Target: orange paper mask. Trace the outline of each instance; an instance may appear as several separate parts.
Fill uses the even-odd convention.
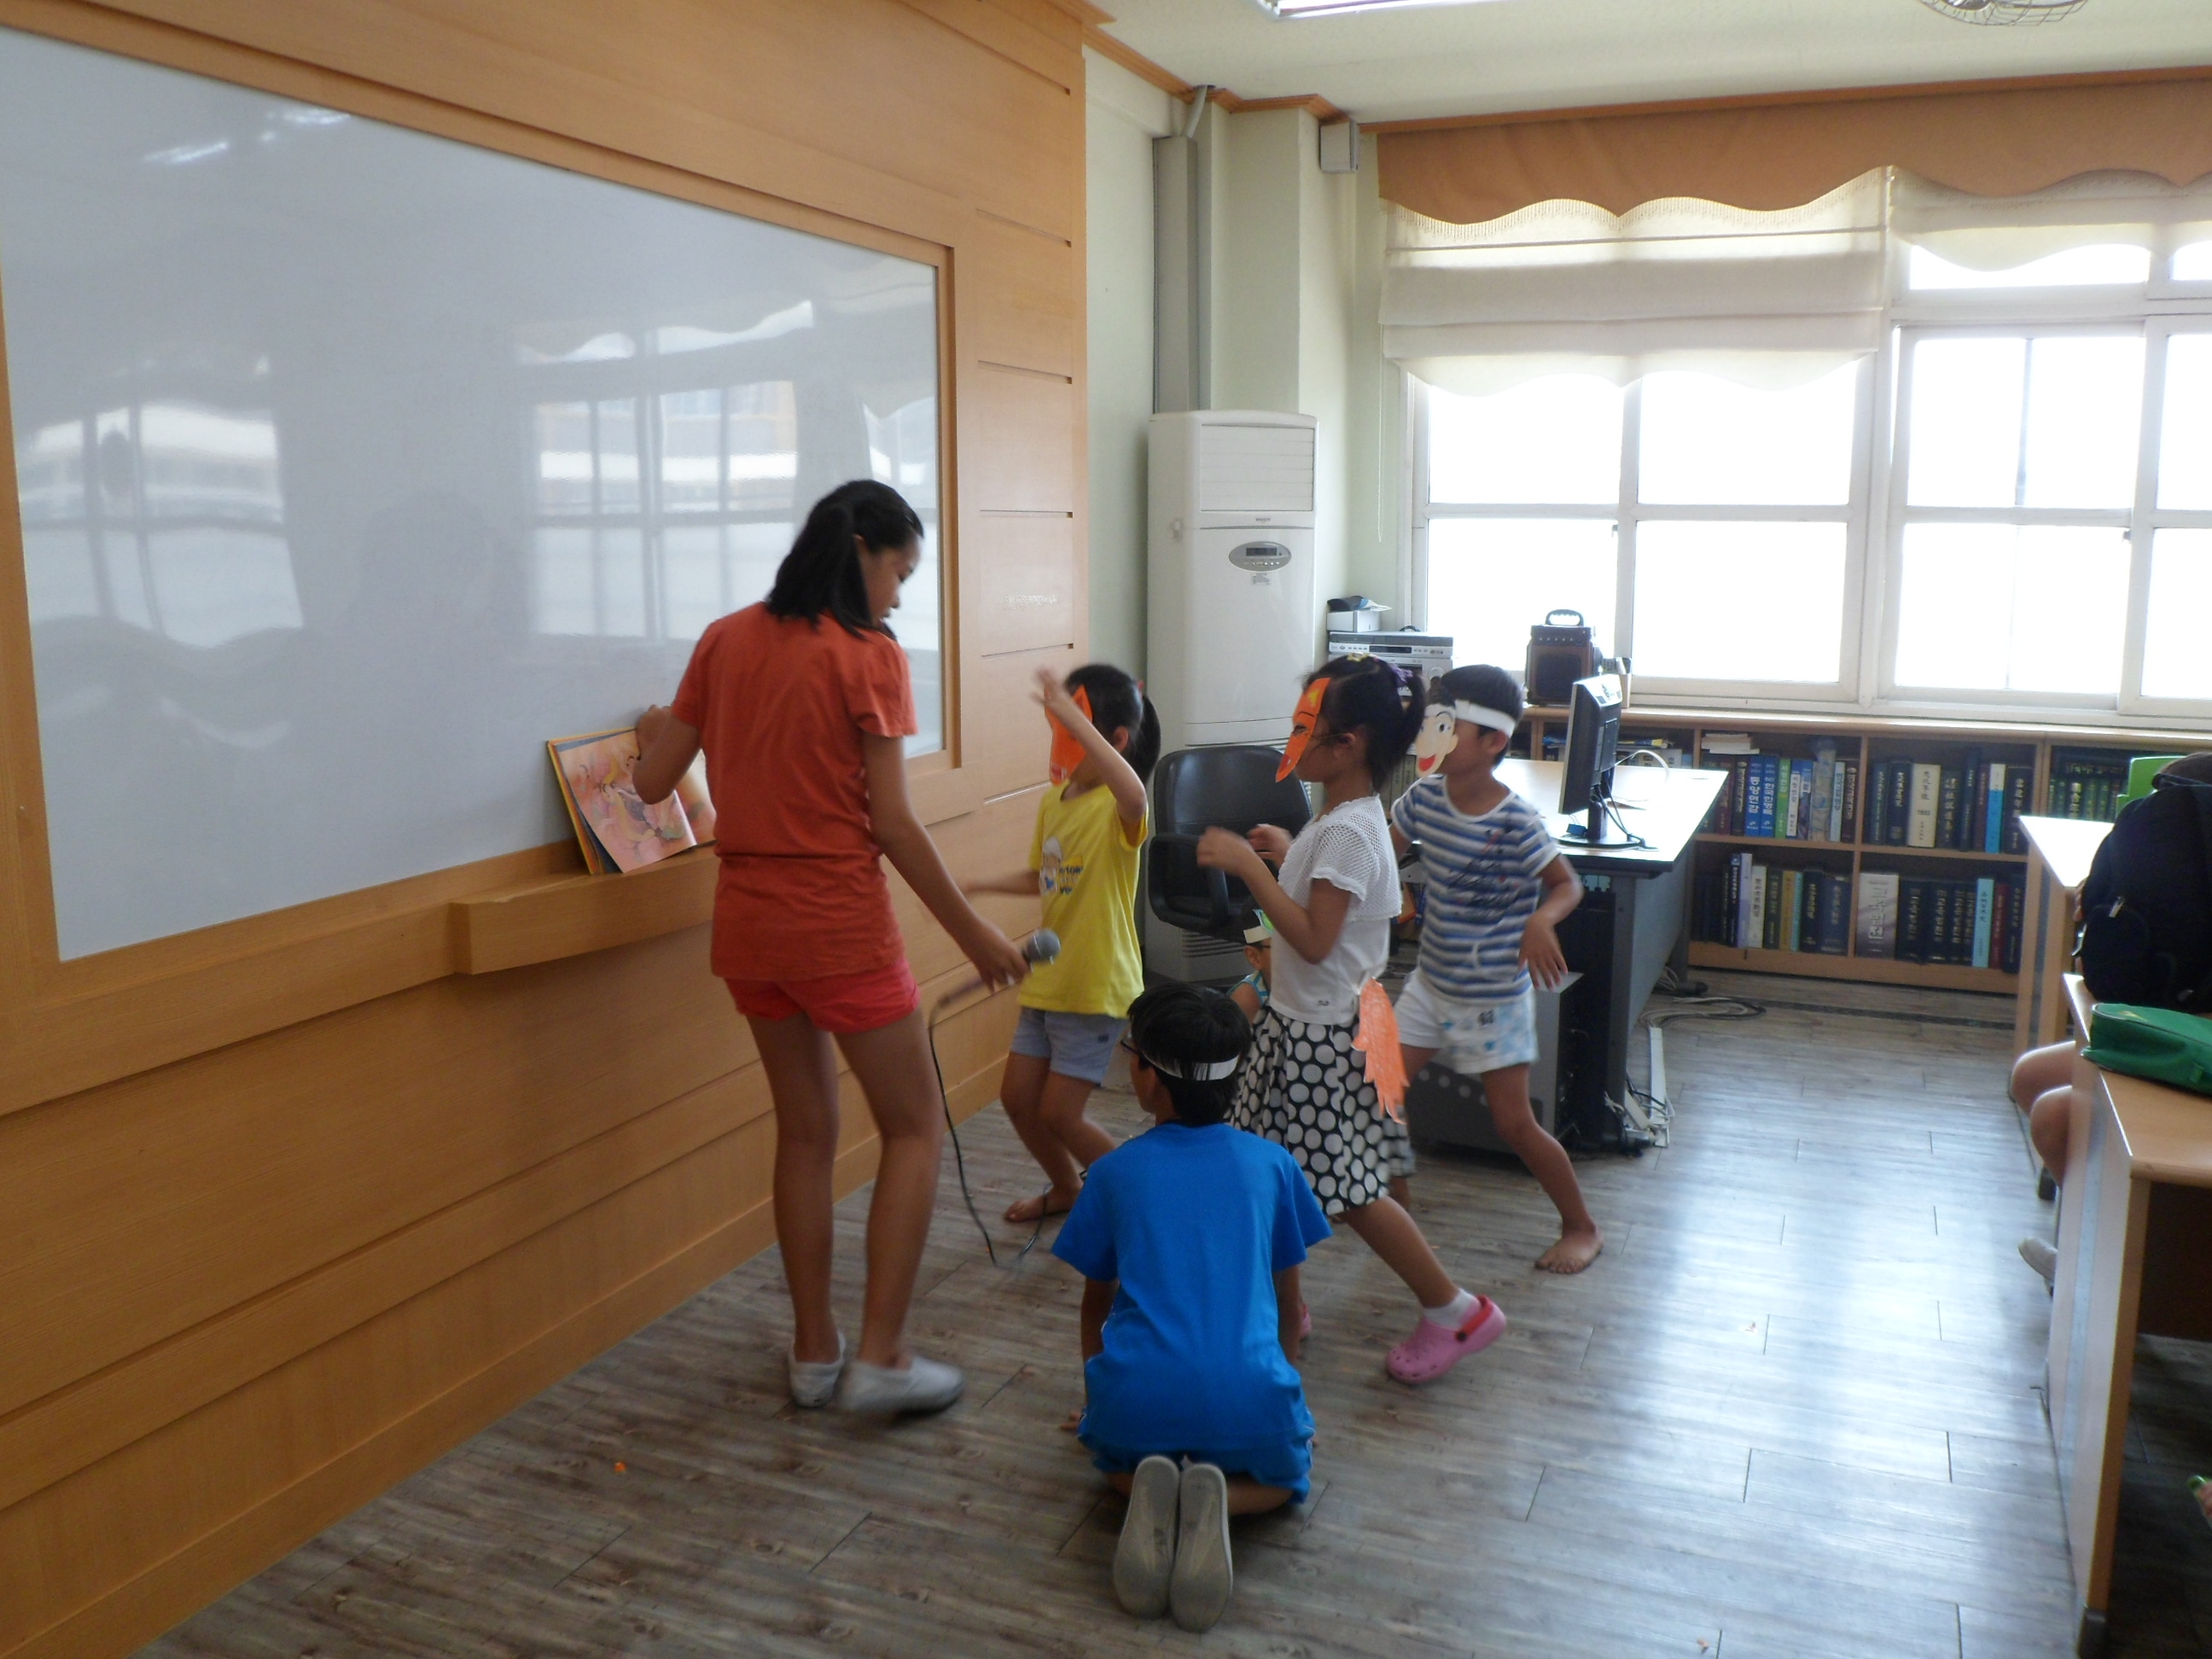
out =
[[[1291,777],[1309,745],[1330,683],[1327,678],[1317,678],[1306,688],[1294,710],[1291,733],[1286,740],[1277,776],[1278,782]]]
[[[1048,719],[1052,729],[1052,740],[1048,763],[1048,774],[1053,785],[1064,784],[1085,758],[1086,752],[1081,742],[1048,712]],[[1087,720],[1091,718],[1092,711],[1086,688],[1079,688],[1073,694],[1072,701]]]

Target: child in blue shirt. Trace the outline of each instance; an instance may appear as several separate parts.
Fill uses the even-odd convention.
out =
[[[1226,995],[1171,984],[1146,992],[1129,1009],[1132,1085],[1156,1126],[1095,1162],[1053,1249],[1086,1279],[1080,1322],[1088,1401],[1078,1434],[1112,1485],[1130,1500],[1113,1568],[1116,1597],[1140,1618],[1170,1611],[1182,1628],[1202,1631],[1218,1620],[1233,1588],[1228,1517],[1273,1509],[1307,1495],[1314,1425],[1292,1359],[1297,1340],[1300,1262],[1330,1230],[1299,1168],[1282,1148],[1225,1121],[1252,1035],[1243,1014]]]
[[[1393,839],[1401,858],[1411,842],[1419,842],[1427,881],[1418,965],[1405,983],[1395,1008],[1407,1078],[1441,1054],[1449,1070],[1481,1078],[1493,1126],[1539,1181],[1562,1215],[1562,1237],[1538,1259],[1537,1267],[1553,1273],[1577,1273],[1597,1257],[1604,1243],[1565,1151],[1533,1116],[1528,1093],[1528,1070],[1536,1055],[1532,977],[1551,989],[1566,976],[1555,927],[1580,901],[1583,889],[1536,809],[1495,777],[1495,769],[1524,709],[1510,675],[1492,665],[1449,670],[1435,682],[1415,755],[1421,777],[1399,800],[1392,814]]]

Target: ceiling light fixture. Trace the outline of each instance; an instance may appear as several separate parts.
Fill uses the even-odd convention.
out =
[[[2086,3],[2086,0],[1922,0],[1931,10],[1960,21],[1986,26],[2011,26],[2044,23],[2069,15]]]
[[[1293,20],[1322,17],[1376,10],[1476,3],[1479,0],[1255,0],[1261,9],[1279,20]]]

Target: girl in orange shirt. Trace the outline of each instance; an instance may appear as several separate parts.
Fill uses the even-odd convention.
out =
[[[817,502],[765,601],[719,619],[702,634],[672,708],[649,709],[640,721],[635,787],[648,803],[666,798],[702,747],[718,812],[719,877],[712,961],[751,1030],[770,1085],[777,1125],[773,1207],[795,1316],[787,1364],[792,1399],[803,1407],[825,1406],[840,1388],[848,1409],[884,1413],[940,1409],[959,1396],[963,1374],[907,1350],[902,1331],[933,1206],[945,1114],[925,1025],[879,859],[885,855],[990,985],[1012,983],[1026,972],[1021,951],[964,898],[907,799],[903,738],[917,730],[907,664],[885,621],[921,557],[921,523],[889,486],[866,480],[847,483]],[[867,1231],[867,1279],[860,1346],[850,1362],[830,1306],[838,1049],[853,1066],[882,1139]]]

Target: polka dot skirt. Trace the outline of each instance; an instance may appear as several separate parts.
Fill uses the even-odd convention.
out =
[[[1302,1168],[1325,1213],[1333,1217],[1385,1196],[1391,1176],[1412,1174],[1413,1158],[1404,1126],[1385,1116],[1364,1074],[1363,1055],[1352,1046],[1352,1025],[1311,1024],[1289,1018],[1271,1007],[1263,1010],[1255,1029],[1255,1048],[1239,1078],[1232,1121],[1285,1147]]]

